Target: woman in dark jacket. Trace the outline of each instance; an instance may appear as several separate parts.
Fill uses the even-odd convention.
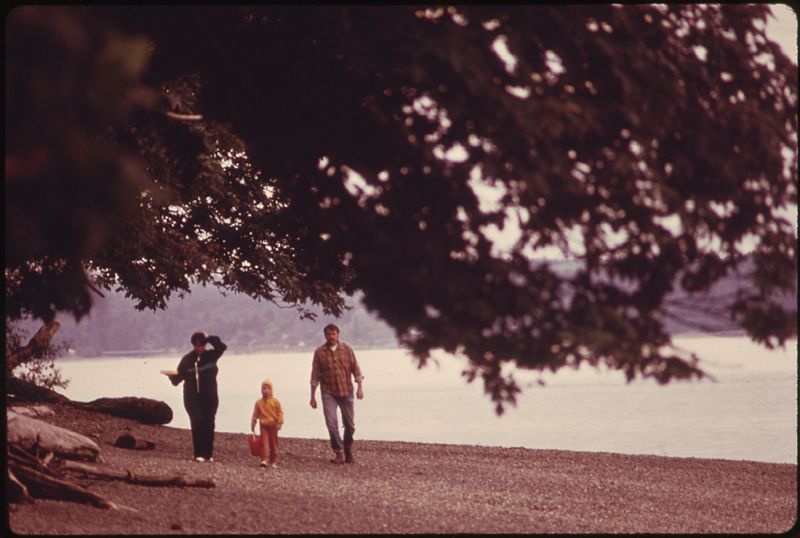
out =
[[[209,336],[203,332],[195,332],[190,339],[194,349],[182,357],[177,369],[177,374],[170,376],[170,380],[175,386],[184,381],[183,394],[184,405],[190,419],[195,460],[199,462],[213,461],[213,453],[215,417],[218,406],[217,379],[218,368],[217,362],[227,347],[218,336]],[[211,344],[212,350],[206,350],[206,343]]]

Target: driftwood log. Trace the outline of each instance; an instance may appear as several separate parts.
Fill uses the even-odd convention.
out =
[[[13,377],[7,380],[7,390],[10,401],[19,404],[26,402],[62,404],[67,404],[82,409],[135,420],[147,424],[161,425],[169,423],[173,417],[173,412],[170,406],[162,401],[148,398],[130,397],[101,398],[88,402],[73,401],[51,389],[37,386],[33,383]],[[25,414],[31,414],[25,410]]]
[[[78,472],[90,477],[113,480],[121,480],[133,484],[149,486],[165,486],[210,488],[215,487],[215,482],[211,479],[197,479],[178,474],[164,475],[136,474],[128,470],[121,470],[90,464],[66,460],[61,463],[60,468],[65,470]]]
[[[173,417],[173,411],[165,402],[149,398],[131,397],[119,397],[117,398],[101,398],[88,402],[72,402],[75,406],[86,410],[108,414],[123,418],[133,419],[143,423],[159,425],[169,423]]]
[[[54,416],[55,412],[52,408],[44,405],[35,405],[33,406],[13,406],[7,409],[19,415],[20,415],[32,418],[41,419]]]
[[[100,449],[94,441],[75,432],[26,415],[47,414],[47,408],[26,408],[19,413],[10,407],[7,411],[7,451],[6,482],[7,500],[14,502],[31,502],[36,498],[47,498],[88,504],[101,508],[121,510],[135,510],[107,499],[68,479],[68,473],[78,473],[93,478],[121,480],[135,485],[215,488],[214,480],[196,479],[178,474],[155,475],[134,473],[128,470],[119,470],[70,460],[69,458],[89,459],[95,461],[100,458]],[[138,440],[129,435],[133,443],[132,448],[153,448],[155,443]]]
[[[9,445],[7,451],[7,484],[8,500],[14,502],[31,502],[36,498],[46,498],[87,504],[106,509],[138,511],[132,508],[116,503],[97,494],[84,487],[74,483],[61,475],[71,472],[95,479],[119,480],[136,485],[164,487],[191,487],[214,488],[216,483],[211,479],[197,479],[178,474],[153,475],[149,474],[137,474],[127,470],[122,470],[69,460],[55,460],[50,452],[43,459],[17,446]],[[54,466],[47,466],[53,460]]]
[[[7,379],[7,393],[9,403],[15,403],[30,402],[38,404],[46,403],[61,404],[68,404],[72,403],[70,399],[63,395],[51,389],[44,387],[38,386],[32,382],[23,380],[16,377],[11,377]]]
[[[96,460],[100,457],[100,448],[94,441],[73,431],[53,425],[41,420],[19,414],[10,408],[7,412],[7,440],[9,444],[31,452],[52,453],[63,457]]]
[[[135,511],[137,510],[113,502],[100,496],[81,486],[62,479],[52,470],[48,467],[44,460],[40,459],[21,448],[10,444],[7,451],[7,473],[9,481],[12,485],[10,500],[20,502],[31,502],[34,497],[69,501],[89,504],[101,508]]]
[[[136,511],[135,509],[120,505],[102,497],[87,489],[75,484],[33,469],[23,465],[10,465],[9,470],[26,485],[31,497],[45,498],[78,502],[90,504],[100,508]]]

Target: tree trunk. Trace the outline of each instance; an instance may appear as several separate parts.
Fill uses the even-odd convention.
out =
[[[24,361],[33,357],[38,358],[42,358],[44,352],[50,345],[51,340],[60,328],[60,323],[54,320],[46,323],[36,332],[27,345],[20,348],[7,356],[7,371],[10,372],[17,366]]]

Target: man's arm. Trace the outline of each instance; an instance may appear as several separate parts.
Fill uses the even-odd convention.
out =
[[[357,381],[356,380],[357,385],[356,396],[359,399],[363,399],[364,395],[363,388],[363,377],[359,377]]]
[[[310,401],[310,406],[314,409],[316,409],[317,405],[315,394],[318,385],[312,382],[310,386],[311,390]]]
[[[319,384],[319,361],[317,352],[315,350],[312,362],[312,367],[310,383],[311,394],[310,395],[310,406],[314,409],[316,409],[317,405],[315,394],[316,394],[317,385]]]
[[[363,399],[363,381],[364,377],[351,347],[349,350],[352,362],[352,371],[354,379],[357,384],[356,397],[359,399]]]

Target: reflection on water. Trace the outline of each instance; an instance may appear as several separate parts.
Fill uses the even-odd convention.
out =
[[[716,381],[675,382],[663,387],[652,381],[636,381],[627,385],[619,372],[585,369],[547,373],[517,372],[516,379],[533,384],[520,397],[517,405],[498,418],[479,381],[468,386],[460,374],[465,360],[448,354],[437,354],[438,364],[418,370],[405,350],[356,350],[365,378],[365,399],[356,403],[356,438],[366,439],[539,448],[797,463],[797,341],[792,341],[785,350],[769,351],[742,337],[698,337],[674,339],[679,346],[697,353]],[[313,410],[308,406],[311,353],[292,353],[237,355],[231,350],[220,360],[218,431],[247,432],[253,403],[258,398],[261,379],[270,378],[286,413],[283,436],[326,439],[321,409]],[[182,405],[181,387],[174,387],[158,371],[176,367],[177,357],[58,360],[64,376],[72,380],[64,394],[79,401],[116,396],[142,396],[166,401],[176,413],[171,426],[188,428],[188,419]],[[547,383],[542,387],[534,382],[541,377]]]

